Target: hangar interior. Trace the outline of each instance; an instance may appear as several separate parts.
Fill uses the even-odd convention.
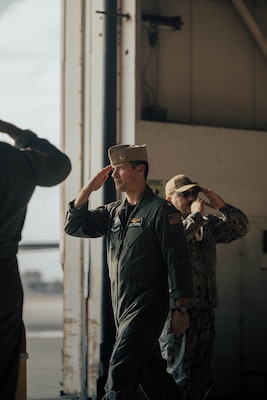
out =
[[[150,167],[149,182],[162,196],[165,181],[175,174],[184,173],[204,186],[212,188],[227,202],[243,210],[250,220],[250,232],[242,239],[230,244],[218,246],[217,282],[219,293],[219,307],[216,312],[216,338],[214,368],[215,381],[214,392],[215,399],[231,399],[242,395],[243,399],[266,398],[267,390],[267,312],[267,194],[263,175],[267,168],[267,23],[267,2],[263,0],[80,0],[62,0],[62,114],[62,146],[72,160],[73,170],[62,190],[62,221],[68,202],[75,197],[83,184],[107,163],[107,148],[114,143],[147,143]],[[106,342],[112,328],[103,321],[103,302],[108,301],[102,239],[87,240],[70,238],[63,234],[61,242],[62,263],[64,270],[64,318],[63,385],[65,393],[96,399],[103,366],[101,359],[108,352]],[[117,196],[113,188],[95,193],[90,202],[91,208]]]

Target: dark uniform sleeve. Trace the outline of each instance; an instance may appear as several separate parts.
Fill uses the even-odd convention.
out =
[[[169,203],[166,204],[163,211],[158,217],[156,223],[156,229],[161,247],[164,260],[168,268],[170,291],[172,297],[176,300],[183,297],[192,297],[192,267],[190,253],[180,215],[176,208]]]
[[[69,174],[71,170],[71,164],[68,157],[54,146],[47,140],[38,138],[37,135],[29,130],[21,131],[15,142],[16,147],[24,151],[32,169],[35,177],[36,185],[50,187],[61,183]]]
[[[69,207],[66,216],[65,222],[65,226],[64,231],[69,235],[77,237],[90,238],[95,238],[100,237],[106,235],[109,217],[109,214],[105,206],[98,207],[97,209],[88,211],[88,203],[78,208],[74,208],[73,205],[74,201],[69,203]]]

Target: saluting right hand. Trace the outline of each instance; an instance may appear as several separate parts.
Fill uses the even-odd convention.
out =
[[[8,134],[11,138],[15,140],[22,131],[21,129],[12,124],[2,120],[0,120],[0,132]]]
[[[105,167],[92,178],[81,190],[74,202],[74,207],[77,208],[83,205],[87,202],[90,195],[93,191],[96,191],[100,189],[108,178],[109,177],[109,173],[112,169],[112,165],[109,165]]]
[[[103,185],[106,180],[107,180],[109,176],[109,172],[112,170],[112,166],[111,165],[107,165],[109,166],[104,167],[101,171],[96,174],[95,177],[90,180],[86,186],[90,187],[91,191],[96,191],[100,189]]]

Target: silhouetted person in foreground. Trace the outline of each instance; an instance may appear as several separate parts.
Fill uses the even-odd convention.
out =
[[[15,142],[15,146],[0,141],[0,273],[0,394],[0,399],[11,400],[15,399],[19,367],[21,338],[23,330],[22,312],[23,298],[23,291],[16,257],[27,210],[27,206],[36,186],[44,186],[49,187],[61,183],[69,174],[71,170],[71,164],[69,158],[46,140],[38,138],[36,134],[28,130],[22,130],[7,122],[0,120],[0,131],[9,135]],[[46,212],[45,205],[41,212]],[[37,225],[35,229],[43,229]]]

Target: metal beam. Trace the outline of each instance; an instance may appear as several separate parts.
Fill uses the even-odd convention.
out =
[[[232,0],[232,2],[238,12],[246,25],[249,29],[253,37],[258,44],[260,48],[267,59],[267,41],[263,33],[252,16],[251,15],[248,9],[244,3],[243,0]]]
[[[57,249],[59,248],[59,242],[23,242],[19,244],[19,250],[22,251],[34,251],[38,250]]]

